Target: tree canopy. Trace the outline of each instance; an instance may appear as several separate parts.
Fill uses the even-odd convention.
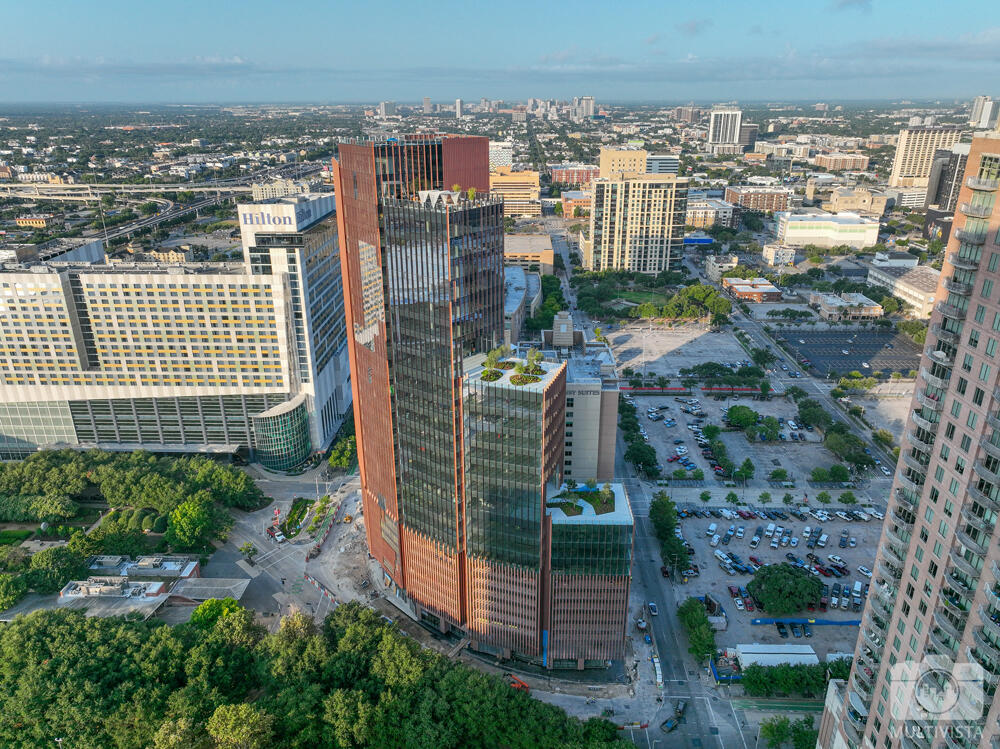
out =
[[[769,565],[761,568],[747,585],[748,590],[763,603],[765,611],[770,615],[790,614],[803,610],[808,604],[819,601],[822,585],[818,578],[807,573],[803,570],[786,563],[776,565]]]
[[[251,612],[239,608],[207,625],[185,624],[172,627],[156,620],[87,617],[82,611],[44,611],[17,618],[0,631],[0,745],[13,748],[51,746],[58,737],[69,747],[173,748],[246,747],[304,748],[405,747],[450,748],[503,746],[513,748],[626,747],[611,723],[597,718],[582,722],[509,686],[504,681],[425,650],[357,603],[339,606],[319,627],[302,614],[285,618],[271,635],[255,623]]]

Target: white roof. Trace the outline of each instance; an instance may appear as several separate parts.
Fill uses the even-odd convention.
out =
[[[737,657],[742,668],[752,665],[771,666],[783,664],[818,664],[819,660],[812,646],[807,645],[779,644],[764,644],[754,643],[736,645]]]

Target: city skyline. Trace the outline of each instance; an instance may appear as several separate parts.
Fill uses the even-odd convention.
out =
[[[437,101],[488,98],[567,98],[584,91],[607,101],[847,98],[853,100],[969,97],[989,88],[1000,70],[1000,27],[981,27],[981,4],[958,1],[930,29],[918,3],[836,0],[811,7],[783,1],[770,6],[768,17],[718,1],[664,15],[656,4],[641,5],[625,19],[611,7],[588,6],[585,13],[567,13],[565,8],[515,2],[470,13],[467,6],[445,3],[435,14],[385,13],[379,33],[403,40],[385,49],[374,65],[357,64],[368,56],[373,40],[366,32],[337,35],[335,45],[328,44],[330,28],[367,28],[361,7],[307,7],[308,24],[281,8],[250,1],[238,16],[220,7],[181,3],[177,13],[155,15],[145,8],[110,2],[95,34],[79,34],[92,20],[72,5],[46,19],[46,46],[39,50],[35,36],[9,37],[0,64],[0,102],[364,102],[392,99],[418,102],[427,94]],[[259,29],[295,23],[295,61],[282,61],[275,45],[259,44]],[[14,5],[4,11],[11,28],[30,28],[38,9]],[[822,24],[822,39],[835,41],[815,44],[817,24]],[[489,31],[461,34],[464,25]]]

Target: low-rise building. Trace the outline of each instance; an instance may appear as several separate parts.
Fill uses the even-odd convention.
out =
[[[847,170],[862,171],[868,168],[869,160],[869,156],[861,154],[852,154],[835,152],[817,155],[814,160],[815,166],[825,168],[832,171],[842,171]]]
[[[729,293],[732,297],[740,301],[757,303],[766,302],[781,301],[782,291],[765,278],[744,279],[724,277],[721,282],[723,289]]]
[[[877,243],[880,224],[878,220],[852,213],[831,214],[820,211],[804,210],[795,212],[785,211],[777,215],[777,238],[780,244],[802,246],[811,244],[821,247],[833,247],[844,245],[854,248],[870,247]]]
[[[889,197],[882,193],[862,188],[837,187],[832,190],[829,200],[821,204],[823,210],[833,212],[850,212],[878,216],[884,215]]]
[[[539,274],[527,272],[517,265],[505,267],[504,288],[504,342],[509,345],[521,340],[525,320],[535,315],[542,298]]]
[[[723,273],[736,268],[738,264],[738,256],[734,254],[732,255],[707,255],[705,261],[705,275],[712,282],[717,283],[721,282]]]
[[[762,249],[762,256],[764,261],[771,266],[785,266],[794,264],[796,253],[796,248],[781,244],[772,243],[764,245]]]
[[[524,268],[537,270],[544,274],[551,274],[554,270],[554,254],[550,234],[507,234],[504,239],[504,264],[509,265],[518,265]]]
[[[794,189],[782,187],[769,187],[752,185],[727,186],[724,197],[727,202],[738,205],[747,210],[758,212],[769,212],[786,211],[791,207]]]
[[[509,167],[497,167],[496,171],[491,171],[489,176],[490,184],[490,192],[503,200],[504,217],[515,217],[524,216],[533,217],[541,215],[539,173],[535,171],[515,171]]]
[[[876,252],[870,264],[876,267],[883,268],[893,267],[902,268],[915,268],[918,264],[919,258],[908,252],[889,251],[887,252]]]
[[[582,191],[565,191],[561,193],[561,200],[563,215],[565,217],[569,217],[589,215],[591,207],[592,195],[590,192]]]
[[[867,284],[884,288],[892,295],[904,301],[912,307],[916,316],[922,318],[928,318],[932,313],[941,272],[927,266],[905,267],[879,267],[869,264]]]
[[[585,187],[600,176],[600,169],[598,166],[579,164],[561,164],[557,165],[548,165],[552,183],[576,185]]]
[[[840,295],[816,292],[811,292],[809,296],[809,304],[817,307],[820,317],[827,320],[866,320],[882,318],[884,312],[882,306],[862,294],[852,293],[844,293]]]
[[[735,229],[738,224],[738,214],[734,205],[723,200],[711,198],[693,199],[689,197],[685,221],[686,225],[697,228],[705,228],[717,225]]]
[[[49,213],[44,214],[31,214],[20,216],[15,218],[15,224],[21,228],[25,228],[46,229],[52,226],[56,223],[56,215]]]

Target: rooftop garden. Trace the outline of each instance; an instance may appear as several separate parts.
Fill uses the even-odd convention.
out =
[[[568,516],[582,514],[582,507],[579,502],[587,502],[594,510],[595,514],[600,515],[615,511],[615,496],[610,484],[606,483],[599,489],[595,480],[590,480],[582,487],[578,487],[575,481],[569,479],[566,483],[566,490],[555,496],[553,501],[547,503],[548,506],[560,507]],[[567,511],[564,505],[570,505],[575,511]]]
[[[503,370],[514,370],[515,374],[511,375],[510,380],[511,384],[518,386],[539,382],[546,371],[540,366],[542,353],[532,348],[528,351],[523,362],[504,361],[504,357],[509,356],[510,348],[505,345],[488,352],[484,361],[484,370],[480,377],[482,381],[490,382],[498,380],[503,376]]]

